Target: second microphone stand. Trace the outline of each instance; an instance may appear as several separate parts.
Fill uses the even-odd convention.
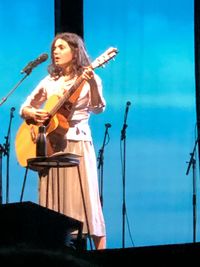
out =
[[[192,198],[193,210],[193,241],[195,244],[196,240],[196,223],[197,219],[196,204],[196,163],[195,154],[197,143],[198,145],[199,138],[197,138],[195,142],[194,147],[192,153],[190,153],[190,161],[188,163],[188,167],[186,173],[186,175],[188,175],[191,167],[192,165],[193,171],[193,182],[192,180],[193,186],[193,194]]]
[[[125,246],[125,224],[126,206],[126,201],[125,197],[126,193],[125,194],[126,184],[126,130],[128,126],[127,123],[127,119],[129,107],[132,104],[128,101],[126,104],[126,108],[125,112],[124,121],[123,127],[121,131],[121,143],[123,140],[123,152],[122,169],[122,175],[123,191],[123,195],[122,212],[122,248],[126,247]]]
[[[2,185],[2,157],[3,155],[7,157],[6,168],[6,203],[10,202],[9,201],[9,172],[10,154],[10,140],[11,126],[12,120],[14,116],[13,114],[16,108],[12,107],[10,113],[10,119],[7,136],[5,136],[6,141],[2,146],[0,143],[0,204],[4,203],[3,202]]]
[[[12,118],[14,117],[13,114],[13,113],[15,109],[13,106],[11,109],[10,118],[10,120],[8,132],[7,136],[5,137],[6,141],[5,144],[1,145],[0,143],[0,204],[4,203],[3,202],[2,183],[2,161],[3,155],[6,156],[7,156],[7,164],[6,168],[7,172],[6,187],[6,203],[10,202],[9,201],[9,166],[10,148],[10,134]],[[28,76],[32,71],[33,67],[31,68],[32,67],[27,68],[26,66],[25,71],[22,72],[27,74],[10,90],[6,96],[2,98],[0,102],[0,106],[1,106],[6,102],[8,98],[19,86]]]
[[[103,176],[104,160],[104,149],[105,145],[109,142],[109,139],[108,140],[106,144],[106,140],[107,136],[109,138],[108,129],[109,128],[111,127],[111,124],[107,123],[109,124],[105,124],[105,128],[106,126],[103,142],[103,144],[100,150],[99,149],[98,160],[98,165],[99,177],[100,193],[100,198],[102,208],[103,206]]]
[[[2,163],[3,155],[5,155],[5,150],[4,146],[0,144],[0,204],[4,203],[3,202],[3,198],[2,187]]]

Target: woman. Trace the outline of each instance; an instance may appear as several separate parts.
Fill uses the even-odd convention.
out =
[[[89,233],[93,240],[96,249],[102,249],[106,248],[106,234],[103,214],[99,196],[96,157],[92,141],[92,138],[88,122],[91,113],[97,114],[103,112],[105,108],[105,101],[102,92],[102,86],[101,79],[93,71],[91,67],[89,67],[90,63],[83,41],[79,36],[73,33],[60,33],[55,36],[51,46],[51,57],[52,61],[48,68],[49,73],[38,85],[23,104],[21,108],[21,115],[25,120],[33,122],[38,125],[42,124],[49,119],[50,113],[41,106],[53,95],[62,97],[64,93],[69,92],[78,77],[81,77],[81,90],[79,96],[70,106],[69,102],[65,103],[59,111],[63,115],[67,118],[68,127],[66,134],[62,135],[55,132],[51,136],[49,142],[51,145],[52,152],[63,152],[76,154],[80,156],[80,169],[89,227]],[[84,222],[83,229],[83,234],[87,234],[88,232],[81,194],[78,176],[76,167],[59,168],[59,201],[60,212],[68,216]],[[39,184],[39,204],[46,207],[47,178],[48,180],[48,208],[58,211],[58,206],[56,194],[58,190],[55,187],[57,175],[57,170],[52,168],[47,175],[40,175]]]

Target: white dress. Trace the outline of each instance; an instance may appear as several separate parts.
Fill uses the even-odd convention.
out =
[[[73,109],[73,114],[70,120],[70,127],[65,136],[55,135],[54,144],[53,148],[55,152],[68,152],[79,155],[80,162],[79,166],[80,170],[83,189],[84,199],[86,206],[86,214],[83,206],[83,202],[78,175],[77,168],[75,167],[59,168],[59,181],[57,181],[58,175],[57,168],[51,168],[47,175],[40,175],[39,184],[39,204],[53,210],[58,211],[68,216],[83,222],[83,233],[87,234],[88,232],[85,215],[87,215],[89,226],[89,232],[91,236],[106,236],[105,225],[99,194],[96,157],[93,144],[90,128],[88,123],[91,112],[97,114],[103,112],[105,108],[105,100],[102,94],[102,88],[101,79],[95,74],[95,79],[98,86],[99,95],[100,95],[98,106],[92,106],[91,99],[91,89],[89,83],[85,82],[78,99]],[[61,94],[67,90],[69,90],[74,83],[76,78],[65,82],[63,76],[57,80],[52,79],[49,75],[44,78],[27,98],[21,107],[20,114],[24,106],[31,106],[40,109],[47,99],[53,95]]]

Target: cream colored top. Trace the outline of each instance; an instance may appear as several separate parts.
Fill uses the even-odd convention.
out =
[[[70,120],[70,125],[74,125],[72,128],[71,126],[66,134],[66,138],[70,140],[79,140],[90,141],[92,140],[90,128],[88,122],[89,122],[90,114],[93,113],[97,114],[103,112],[105,108],[106,103],[102,93],[102,82],[100,78],[97,74],[94,74],[94,78],[96,82],[99,95],[98,99],[98,104],[95,106],[92,105],[91,96],[91,90],[93,89],[88,82],[85,82],[81,92],[77,101],[73,108],[73,114]],[[23,108],[27,106],[37,108],[42,108],[43,104],[53,95],[62,95],[65,91],[70,89],[74,83],[76,79],[76,77],[70,80],[66,81],[65,82],[64,77],[61,77],[57,80],[55,80],[48,75],[43,79],[40,82],[28,97],[22,105],[20,109],[20,115],[22,115]]]

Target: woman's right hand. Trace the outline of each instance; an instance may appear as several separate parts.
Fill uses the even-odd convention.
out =
[[[42,109],[37,109],[30,107],[25,107],[23,110],[22,114],[25,119],[28,120],[32,120],[37,124],[42,124],[47,120],[49,119],[49,114],[46,110]]]
[[[38,124],[43,124],[48,118],[49,120],[49,114],[46,110],[42,109],[36,109],[34,112],[34,119],[37,123]]]

